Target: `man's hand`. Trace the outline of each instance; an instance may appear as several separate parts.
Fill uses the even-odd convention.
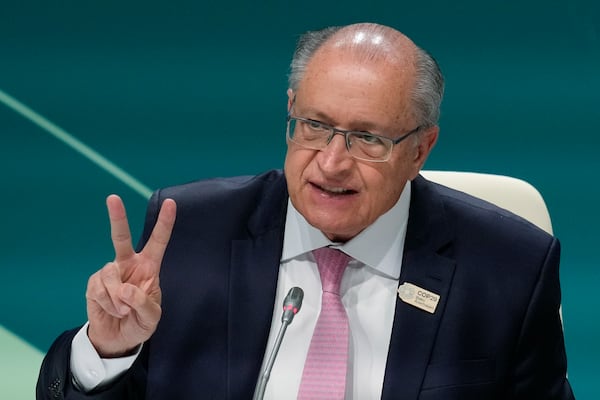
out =
[[[110,220],[112,241],[115,251],[115,259],[91,276],[88,282],[86,294],[89,325],[88,336],[101,357],[105,358],[125,356],[132,352],[136,347],[148,339],[154,332],[161,316],[161,292],[159,284],[159,274],[164,253],[170,238],[176,215],[176,203],[168,198],[162,204],[156,224],[148,241],[141,252],[136,253],[132,245],[130,229],[122,200],[117,195],[110,195],[106,201]]]

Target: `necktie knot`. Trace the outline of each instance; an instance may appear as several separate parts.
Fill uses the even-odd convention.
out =
[[[323,247],[313,251],[316,260],[320,275],[322,284],[323,292],[329,292],[339,295],[341,279],[351,257],[339,250],[327,247]]]

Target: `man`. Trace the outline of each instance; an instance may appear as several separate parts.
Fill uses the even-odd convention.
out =
[[[302,287],[305,292],[302,310],[288,329],[265,390],[265,399],[326,398],[369,399],[574,399],[566,375],[566,360],[560,319],[559,246],[557,240],[518,217],[482,201],[424,180],[418,174],[437,139],[439,108],[443,90],[442,77],[434,60],[397,30],[374,24],[358,24],[305,34],[300,40],[292,62],[288,95],[288,150],[283,174],[275,170],[259,176],[197,182],[157,191],[150,200],[140,252],[133,251],[124,206],[116,195],[107,199],[116,258],[90,277],[86,294],[89,324],[58,337],[44,361],[37,388],[38,398],[99,399],[239,399],[252,397],[260,371],[270,353],[279,329],[282,302],[290,287]],[[313,348],[326,306],[325,273],[331,270],[316,259],[321,248],[345,258],[337,301],[342,303],[341,326],[349,328],[315,352]],[[344,361],[314,374],[311,362],[321,356],[323,363]],[[427,300],[413,300],[417,293]]]

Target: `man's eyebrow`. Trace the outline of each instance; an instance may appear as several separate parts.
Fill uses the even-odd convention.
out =
[[[360,120],[356,120],[351,122],[349,126],[343,127],[327,114],[319,110],[316,110],[309,107],[309,108],[302,110],[302,113],[298,113],[298,116],[317,121],[330,126],[346,130],[376,133],[380,134],[384,131],[374,123],[370,121]]]

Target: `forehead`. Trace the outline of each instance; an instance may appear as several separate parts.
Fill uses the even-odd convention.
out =
[[[414,69],[411,63],[400,62],[379,57],[365,59],[364,55],[327,47],[316,53],[308,64],[304,75],[298,86],[296,93],[296,104],[300,107],[312,109],[329,116],[337,122],[368,121],[378,124],[393,127],[411,117],[411,95],[414,85]]]

